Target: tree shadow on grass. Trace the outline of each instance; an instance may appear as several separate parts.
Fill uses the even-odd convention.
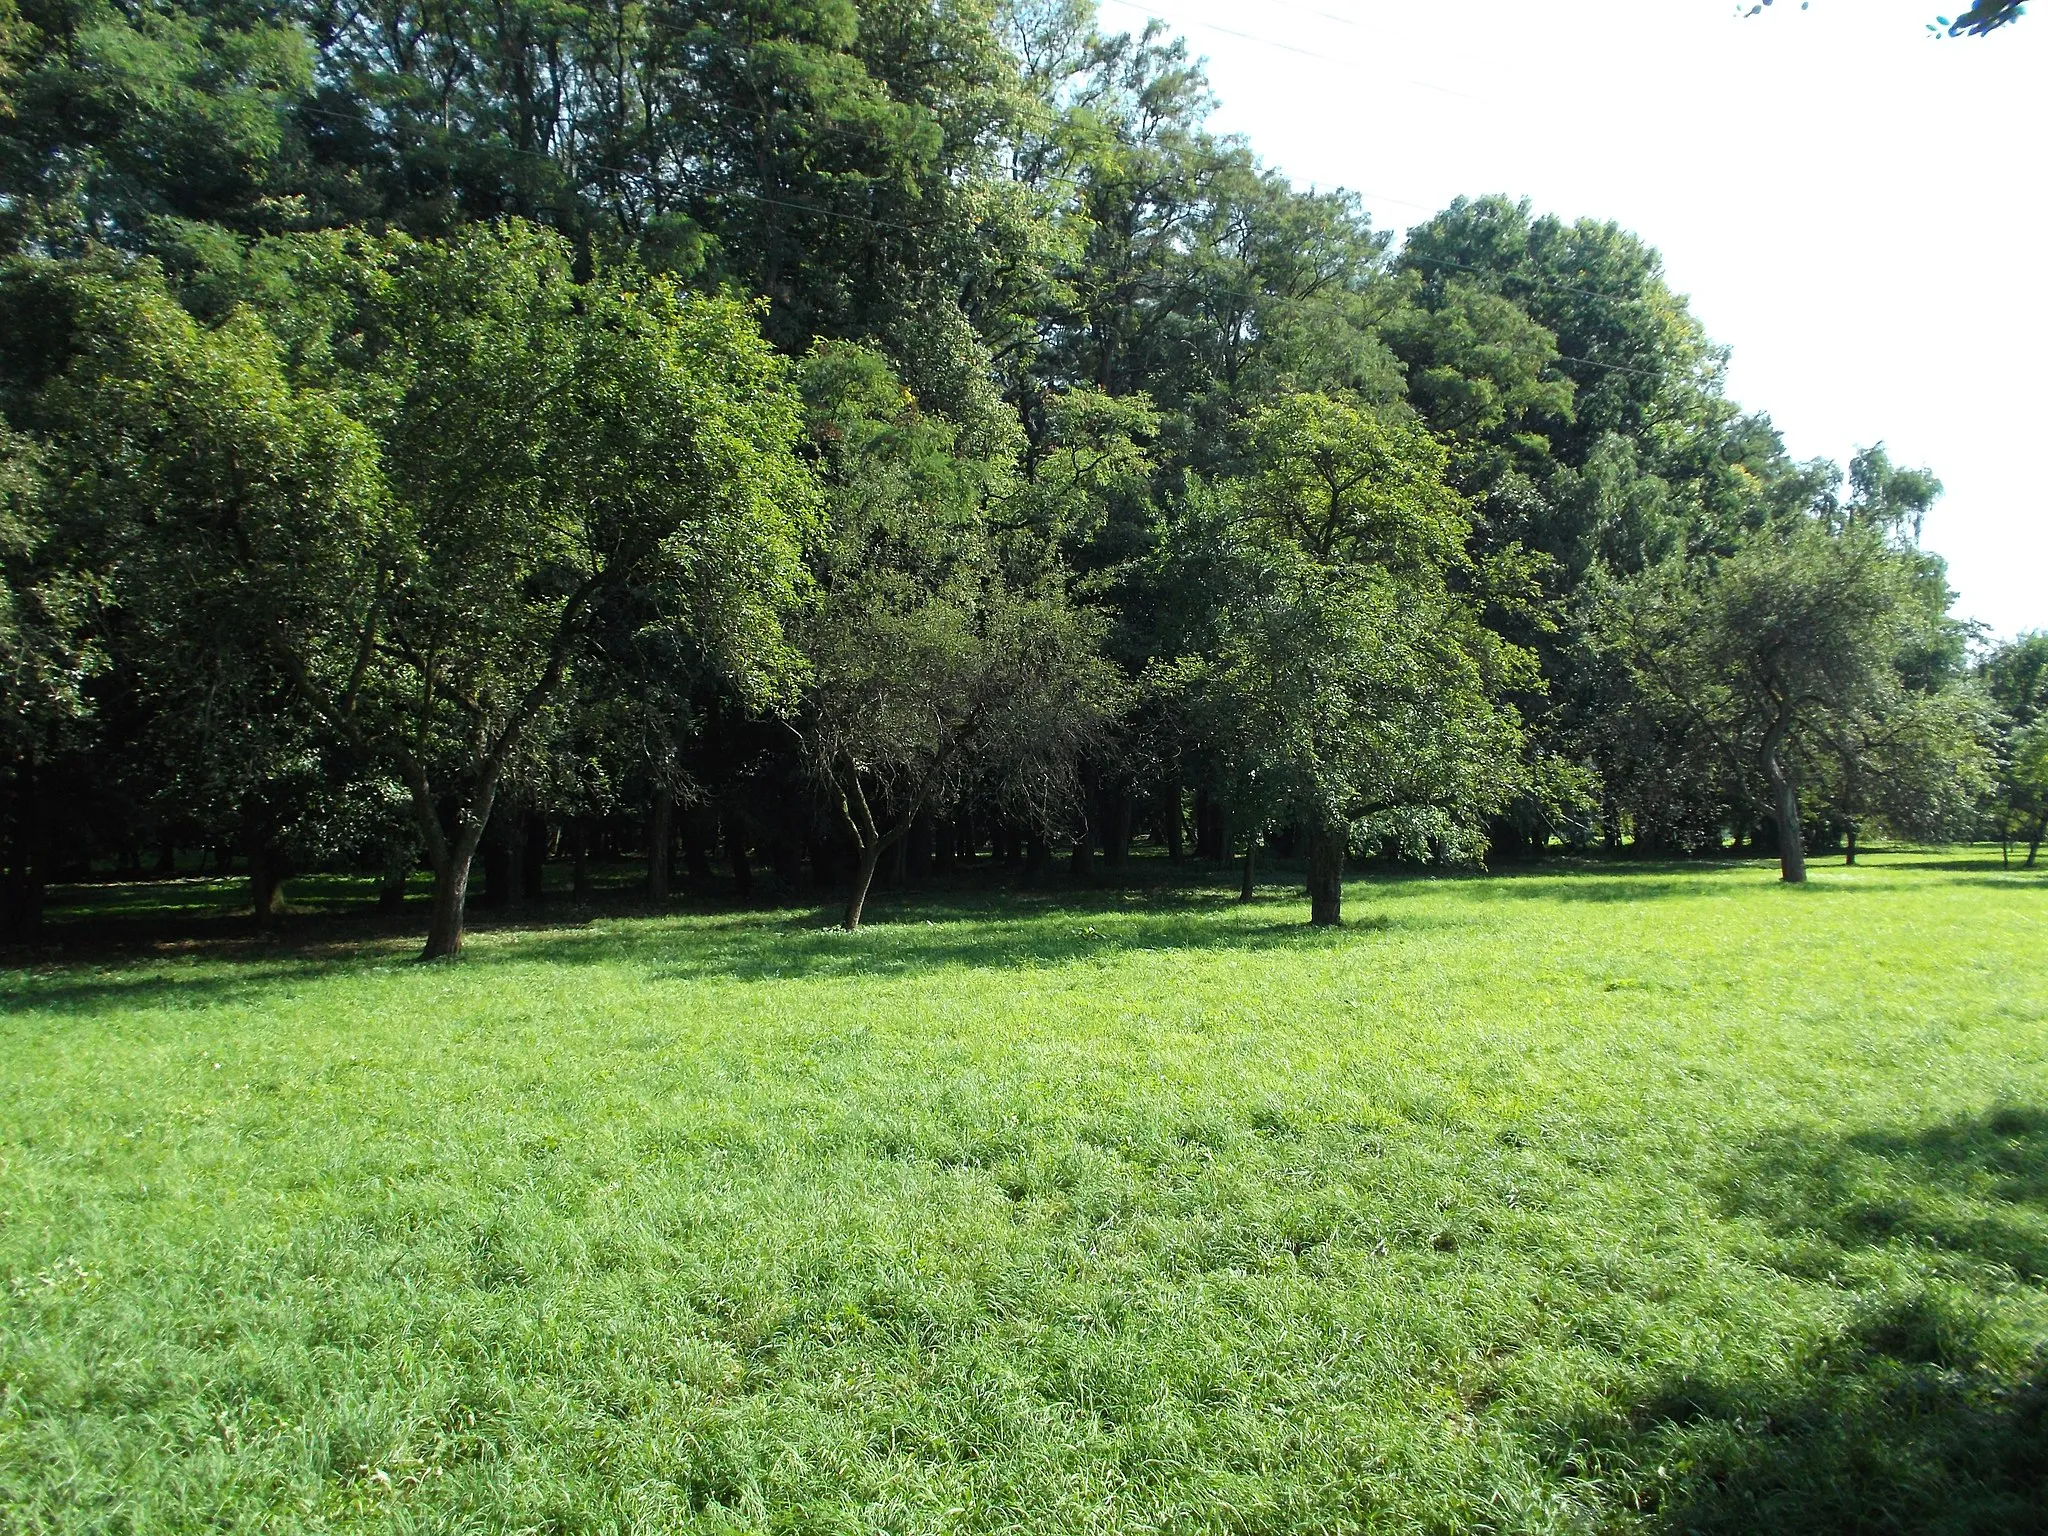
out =
[[[1199,885],[1131,884],[1013,889],[944,888],[890,896],[876,921],[849,935],[838,926],[838,907],[728,909],[699,902],[530,907],[473,921],[461,966],[465,970],[513,965],[621,966],[658,981],[762,981],[897,976],[946,970],[1051,968],[1136,952],[1212,949],[1321,951],[1364,943],[1389,929],[1443,921],[1423,914],[1365,910],[1338,930],[1311,928],[1292,902],[1274,892],[1245,907],[1223,890]],[[168,935],[153,929],[100,935],[95,943],[20,955],[20,968],[0,971],[0,1012],[33,1010],[86,1015],[139,1007],[202,1006],[259,998],[265,992],[380,963],[389,965],[415,953],[419,935],[402,918],[294,919],[266,933],[248,924]]]
[[[492,952],[492,958],[554,964],[621,964],[645,969],[654,979],[757,981],[895,976],[955,969],[1007,970],[1052,968],[1148,951],[1186,952],[1205,949],[1326,951],[1365,941],[1397,925],[1395,917],[1375,912],[1336,930],[1310,928],[1297,916],[1235,906],[1222,897],[1195,892],[1168,902],[1128,903],[1113,893],[1088,892],[965,904],[954,901],[903,902],[890,910],[889,919],[849,934],[838,927],[834,910],[754,916],[688,927],[612,927],[541,934]]]
[[[2009,864],[2002,861],[1995,849],[1971,856],[1936,858],[1914,858],[1902,867],[1940,873],[1966,873],[1980,875],[2004,874],[2016,877],[2048,874],[2048,861],[2039,862],[2032,870],[2025,866],[2022,858],[2015,857]],[[1884,861],[1880,861],[1878,867],[1885,867]]]
[[[2023,872],[2016,869],[2009,875],[1986,873],[1971,875],[1950,875],[1941,882],[1950,886],[1966,886],[1994,889],[2009,893],[2024,891],[2032,893],[2048,893],[2048,870]]]
[[[360,940],[291,945],[269,938],[185,945],[176,950],[127,951],[89,964],[76,961],[36,964],[0,973],[0,1017],[31,1010],[43,1014],[92,1015],[139,1008],[204,1007],[239,1001],[258,1001],[277,989],[306,984],[344,971],[361,969],[371,958],[369,947]],[[213,964],[202,971],[177,962],[184,956],[200,956]]]
[[[1554,856],[1479,869],[1388,872],[1373,879],[1375,884],[1397,886],[1413,881],[1454,884],[1487,898],[1602,903],[1626,903],[1670,899],[1723,900],[1753,895],[1758,887],[1773,888],[1780,886],[1776,859],[1736,857],[1678,859],[1619,856]],[[1791,891],[1799,897],[1840,894],[1854,889],[1820,882]],[[1748,874],[1754,883],[1704,878],[1728,874]]]
[[[2048,1280],[2048,1111],[2003,1107],[1942,1125],[1840,1136],[1786,1135],[1764,1143],[1746,1158],[1721,1189],[1729,1215],[1760,1222],[1774,1243],[1767,1262],[1802,1280],[1843,1285],[1845,1273],[1858,1276],[1849,1321],[1769,1379],[1731,1379],[1708,1371],[1669,1382],[1640,1402],[1625,1435],[1609,1446],[1634,1507],[1653,1511],[1653,1528],[1675,1532],[2048,1532],[2048,1347],[2013,1318]]]
[[[2003,1268],[2026,1282],[2048,1281],[2048,1110],[2003,1106],[1971,1118],[1903,1131],[1872,1131],[1831,1139],[1786,1133],[1759,1144],[1721,1190],[1731,1214],[1761,1219],[1785,1244],[1778,1266],[1812,1279],[1799,1255],[1811,1248],[1819,1259],[1850,1250],[1892,1244]]]

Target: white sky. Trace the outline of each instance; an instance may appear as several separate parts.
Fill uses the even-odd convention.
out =
[[[1747,408],[1769,410],[1794,456],[1846,459],[1856,447],[1883,439],[1898,463],[1933,467],[1948,489],[1927,526],[1926,543],[1948,558],[1959,611],[2002,635],[2048,625],[2048,513],[2036,468],[2048,406],[2048,211],[2048,6],[1988,39],[1933,40],[1924,24],[1952,0],[1785,0],[1755,19],[1738,19],[1732,0],[1101,0],[1104,26],[1128,31],[1159,15],[1205,57],[1222,106],[1215,127],[1244,134],[1261,157],[1299,183],[1358,190],[1378,225],[1401,232],[1460,193],[1530,196],[1537,211],[1617,220],[1663,251],[1669,276],[1717,340],[1732,347],[1730,393]]]

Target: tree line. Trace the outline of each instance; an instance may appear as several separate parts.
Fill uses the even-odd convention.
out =
[[[1988,831],[2034,854],[2048,813],[2043,636],[1980,655],[1919,532],[1940,484],[1871,448],[1847,467],[1791,460],[1770,423],[1725,398],[1724,360],[1642,241],[1611,223],[1558,221],[1504,197],[1461,199],[1396,242],[1348,194],[1297,189],[1210,123],[1201,68],[1163,28],[1108,33],[1085,0],[685,0],[627,4],[26,0],[0,10],[0,641],[7,697],[0,780],[6,930],[34,929],[46,883],[101,861],[136,870],[199,849],[246,869],[259,918],[295,869],[376,869],[393,904],[413,868],[433,871],[429,956],[457,953],[473,868],[494,900],[537,885],[542,864],[635,853],[657,898],[679,871],[838,888],[855,927],[872,884],[974,860],[1119,864],[1147,836],[1175,857],[1303,859],[1315,922],[1338,922],[1347,858],[1466,860],[1559,847],[1771,848],[1788,878],[1873,827],[1927,838]]]

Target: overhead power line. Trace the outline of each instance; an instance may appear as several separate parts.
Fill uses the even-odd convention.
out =
[[[1341,57],[1262,35],[1239,30],[1217,23],[1192,20],[1178,20],[1160,15],[1156,8],[1139,0],[1100,0],[1106,3],[1162,21],[1177,28],[1191,28],[1214,33],[1342,67],[1354,69],[1363,67],[1359,60]],[[1486,99],[1472,93],[1411,76],[1395,76],[1407,84],[1437,93],[1470,101],[1482,101]],[[1358,25],[1355,20],[1305,6],[1294,4],[1291,8],[1354,27]]]

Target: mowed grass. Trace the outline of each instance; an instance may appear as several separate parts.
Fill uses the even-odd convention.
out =
[[[880,925],[847,937],[810,911],[699,914],[481,932],[458,967],[418,967],[395,941],[173,953],[18,970],[0,977],[0,1528],[10,1532],[360,1531],[661,1532],[2019,1531],[2048,1529],[2048,879],[1958,854],[1883,858],[1785,890],[1766,866],[1609,868],[1353,883],[1342,932],[1312,932],[1285,891],[1241,909],[1218,890],[1008,893],[880,902]]]

